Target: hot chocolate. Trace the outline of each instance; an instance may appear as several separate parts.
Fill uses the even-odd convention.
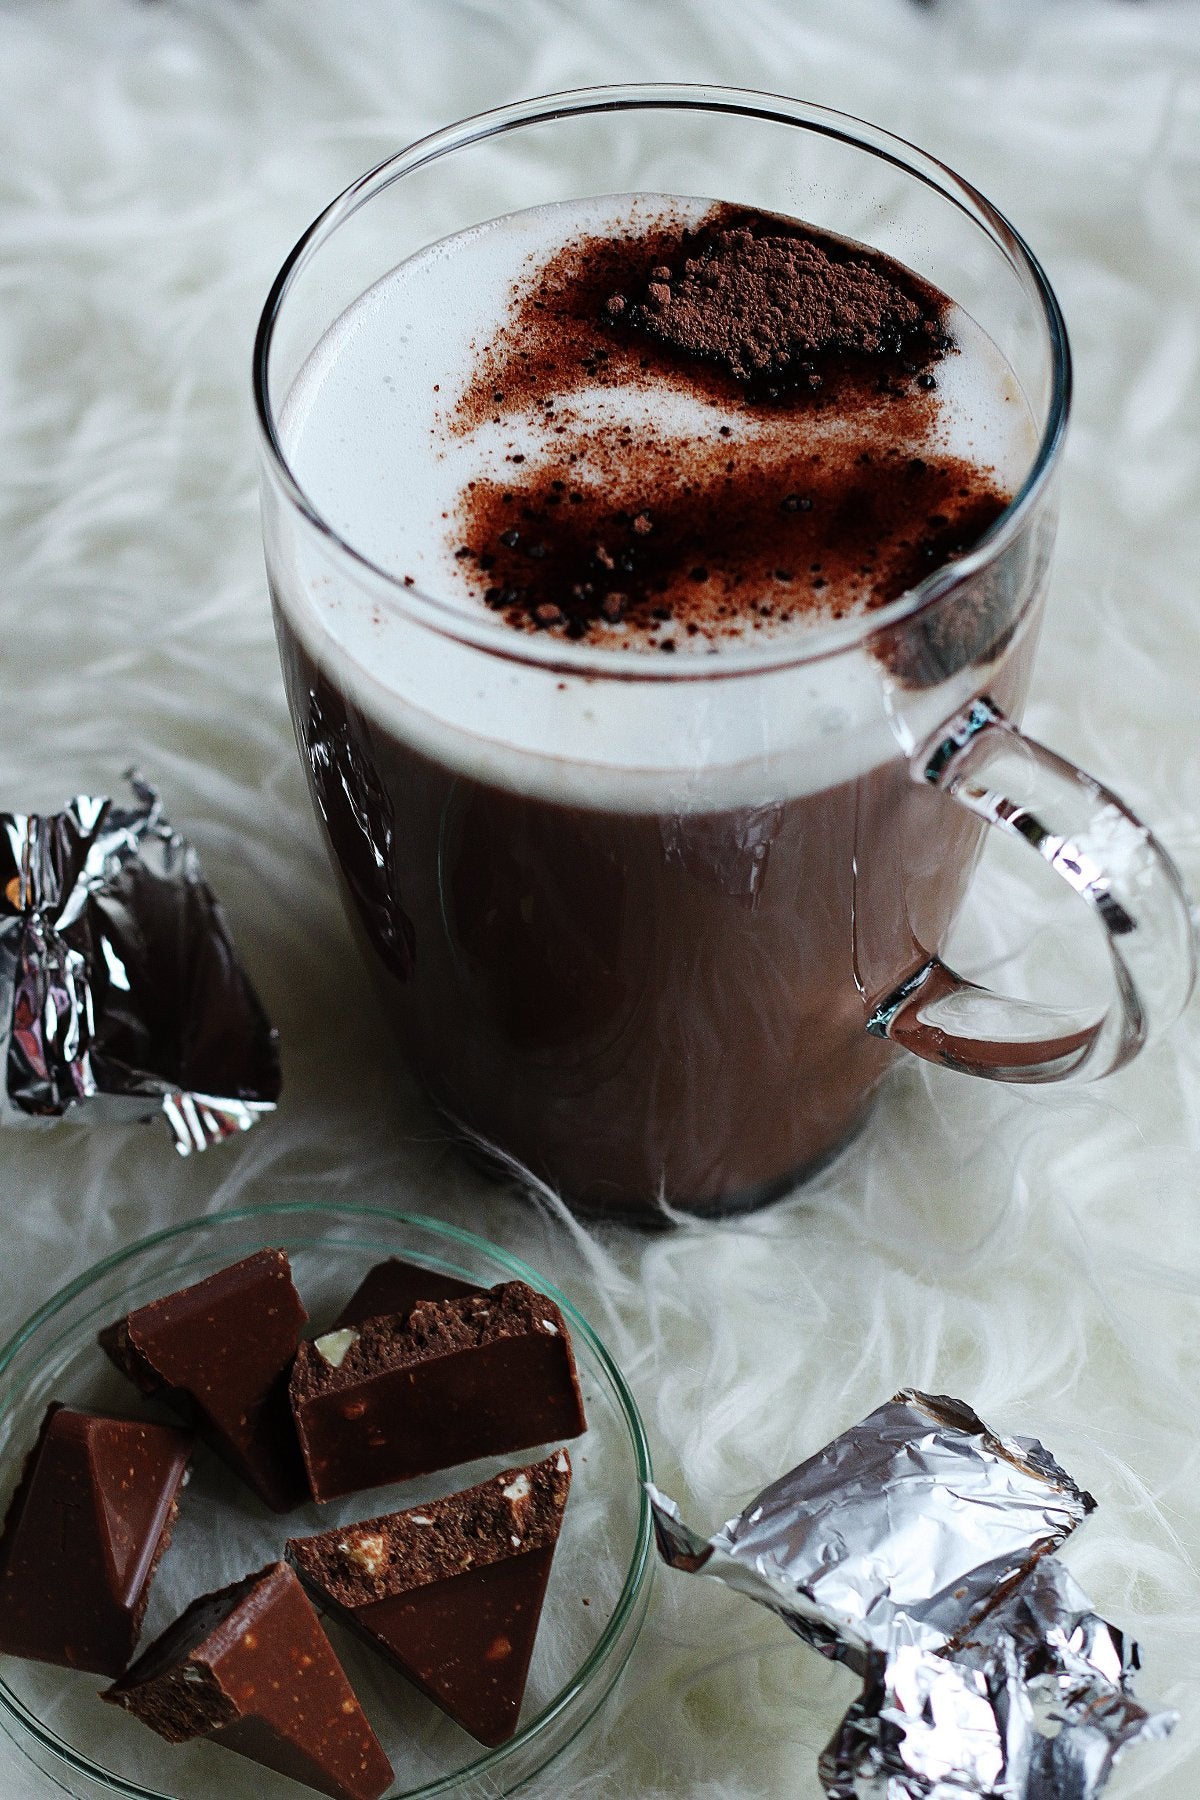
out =
[[[912,780],[895,735],[945,717],[948,686],[1020,710],[1040,571],[1027,541],[959,596],[953,616],[856,636],[814,661],[819,633],[877,610],[971,546],[1003,510],[1033,456],[1034,424],[1007,362],[975,323],[927,282],[877,252],[778,218],[656,196],[624,196],[512,214],[432,246],[374,286],[327,333],[296,380],[280,426],[295,476],[343,543],[413,596],[387,606],[321,543],[271,558],[279,636],[302,753],[358,931],[382,965],[389,1004],[415,1064],[442,1107],[471,1132],[586,1205],[637,1215],[666,1200],[703,1211],[753,1202],[831,1154],[854,1128],[891,1055],[864,1027],[872,1005],[943,939],[969,876],[978,825]],[[489,645],[465,664],[464,639]]]

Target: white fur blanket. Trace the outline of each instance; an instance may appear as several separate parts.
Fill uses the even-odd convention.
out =
[[[662,1485],[715,1526],[763,1483],[907,1382],[967,1397],[996,1428],[1039,1434],[1101,1503],[1067,1560],[1100,1606],[1142,1640],[1144,1693],[1184,1714],[1171,1743],[1130,1754],[1109,1792],[1192,1800],[1200,1789],[1200,1020],[1195,1012],[1128,1072],[1088,1091],[1009,1092],[913,1066],[900,1070],[854,1150],[796,1199],[743,1223],[646,1240],[615,1233],[591,1239],[468,1171],[358,1008],[364,994],[303,788],[277,671],[259,547],[247,366],[257,311],[277,264],[314,212],[352,176],[427,128],[523,94],[595,81],[655,78],[730,82],[800,94],[876,120],[935,151],[981,186],[1025,231],[1058,288],[1073,335],[1079,382],[1049,620],[1027,724],[1143,808],[1200,890],[1196,731],[1200,643],[1200,28],[1191,0],[738,0],[8,0],[0,9],[0,806],[52,807],[77,790],[104,792],[137,759],[197,844],[283,1039],[286,1097],[280,1114],[240,1142],[183,1164],[157,1130],[4,1134],[3,1334],[72,1273],[153,1225],[267,1193],[344,1194],[428,1209],[506,1242],[577,1293],[622,1360],[643,1407]],[[554,1795],[817,1796],[814,1756],[845,1705],[850,1682],[799,1647],[770,1616],[702,1583],[660,1576],[649,1622],[607,1733],[546,1781]],[[1011,870],[984,863],[975,940],[997,956],[1030,918]],[[0,1792],[14,1800],[49,1791],[0,1739]]]

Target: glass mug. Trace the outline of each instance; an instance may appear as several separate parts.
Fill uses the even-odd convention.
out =
[[[1033,255],[986,199],[932,158],[867,123],[784,98],[694,86],[584,90],[513,105],[431,135],[364,176],[321,214],[284,263],[264,309],[255,352],[266,554],[286,684],[300,752],[352,923],[408,1055],[437,1105],[474,1145],[556,1187],[574,1207],[649,1221],[667,1204],[702,1214],[754,1207],[825,1163],[852,1136],[899,1050],[995,1081],[1082,1081],[1122,1066],[1184,1006],[1194,975],[1190,906],[1171,861],[1113,793],[1019,732],[1046,585],[1070,382],[1068,345],[1057,303]],[[410,587],[338,535],[290,470],[281,413],[306,359],[350,303],[422,246],[510,210],[613,191],[708,196],[797,218],[887,251],[969,311],[1005,355],[1034,415],[1038,444],[1013,502],[972,550],[878,611],[701,657],[663,657],[517,633],[488,613]],[[1100,924],[1111,958],[1111,998],[1094,1012],[1006,998],[960,977],[938,957],[964,894],[986,825],[1024,841],[1066,881]]]

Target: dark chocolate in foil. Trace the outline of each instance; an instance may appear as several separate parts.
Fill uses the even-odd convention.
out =
[[[166,822],[156,791],[131,773],[132,802],[80,796],[52,815],[0,814],[0,1124],[49,1121],[68,1113],[89,1120],[126,1121],[164,1114],[183,1156],[248,1128],[274,1107],[281,1087],[275,1037],[234,950],[217,900],[203,878],[194,849]]]
[[[1102,1791],[1117,1757],[1131,1742],[1168,1735],[1176,1716],[1144,1710],[1130,1692],[1138,1650],[1095,1613],[1053,1551],[1095,1506],[1035,1439],[998,1439],[962,1402],[905,1391],[771,1486],[707,1541],[684,1525],[675,1504],[651,1488],[660,1555],[674,1567],[714,1576],[775,1611],[805,1642],[860,1673],[864,1688],[820,1760],[821,1781],[832,1800],[1091,1800]]]

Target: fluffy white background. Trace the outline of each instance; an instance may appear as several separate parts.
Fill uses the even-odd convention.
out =
[[[1192,1800],[1200,1787],[1200,1367],[1199,1036],[1196,1013],[1130,1071],[1091,1091],[1021,1095],[910,1066],[899,1072],[853,1152],[797,1199],[740,1225],[590,1242],[470,1174],[422,1105],[372,1023],[303,790],[275,663],[258,542],[247,367],[256,312],[278,261],[318,207],[358,171],[428,128],[511,97],[590,81],[652,78],[726,81],[801,94],[878,120],[957,165],[1017,221],[1043,258],[1065,306],[1077,356],[1078,402],[1067,461],[1059,561],[1028,725],[1143,807],[1200,888],[1196,739],[1200,541],[1200,16],[1189,2],[912,0],[578,0],[345,0],[318,6],[296,0],[11,0],[0,9],[0,805],[54,805],[79,788],[106,792],[132,755],[161,782],[173,818],[196,838],[283,1039],[287,1097],[279,1115],[239,1144],[182,1165],[157,1130],[5,1135],[3,1330],[69,1275],[150,1226],[259,1194],[341,1194],[418,1205],[496,1236],[566,1282],[618,1350],[644,1409],[662,1484],[714,1525],[764,1482],[905,1382],[963,1393],[1000,1429],[1038,1432],[1102,1503],[1069,1557],[1085,1586],[1144,1642],[1144,1690],[1185,1715],[1170,1746],[1133,1754],[1109,1791]],[[609,1733],[546,1783],[558,1795],[817,1795],[814,1760],[850,1685],[791,1642],[771,1618],[702,1583],[664,1578]],[[0,1791],[16,1800],[47,1791],[0,1742]]]

